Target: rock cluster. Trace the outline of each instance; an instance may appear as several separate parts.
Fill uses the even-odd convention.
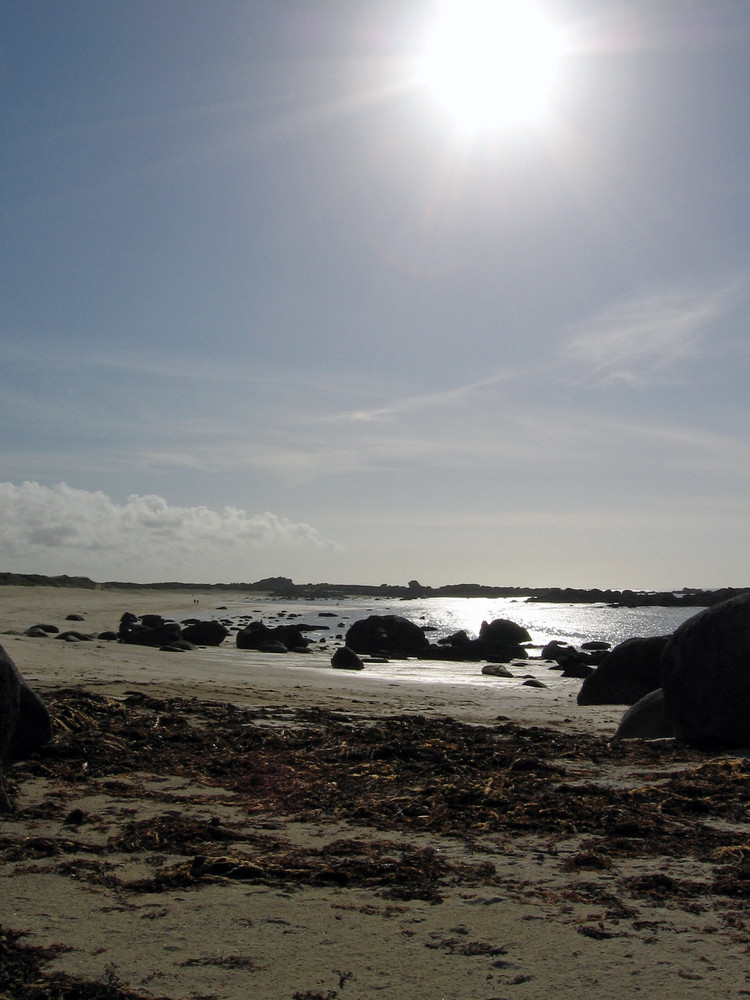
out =
[[[471,638],[462,630],[435,643],[430,643],[423,628],[403,617],[395,615],[372,615],[353,624],[346,633],[345,645],[357,653],[398,658],[415,657],[423,659],[479,662],[483,660],[504,661],[527,658],[527,653],[522,643],[530,641],[529,633],[525,629],[510,621],[499,619],[489,623],[483,621],[478,638]]]
[[[300,625],[281,625],[274,627],[269,627],[261,621],[251,621],[237,633],[236,644],[238,649],[255,650],[266,652],[281,653],[307,651],[310,640],[305,637]]]
[[[157,647],[161,649],[182,650],[193,648],[197,646],[218,646],[229,634],[229,629],[219,621],[204,621],[196,619],[188,619],[183,629],[178,623],[164,619],[161,615],[155,614],[142,615],[140,619],[132,613],[124,613],[121,619],[116,639],[124,643]]]
[[[661,679],[666,710],[678,737],[696,745],[750,747],[750,592],[707,609],[686,622],[676,630],[666,645],[661,662]]]
[[[626,704],[631,706],[622,719],[615,737],[651,739],[675,737],[697,747],[750,748],[750,596],[748,592],[708,608],[684,623],[670,636],[631,639],[615,647],[583,684],[578,696],[578,704]]]

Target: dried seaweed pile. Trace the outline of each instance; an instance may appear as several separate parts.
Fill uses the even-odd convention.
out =
[[[44,966],[61,952],[59,947],[41,948],[22,943],[23,934],[12,930],[4,929],[0,924],[0,997],[16,1000],[142,1000],[142,995],[131,990],[118,981],[113,970],[104,982],[94,982],[63,974],[51,974],[44,971]]]
[[[451,719],[414,716],[357,719],[321,709],[247,709],[231,705],[176,699],[163,700],[134,695],[121,702],[77,691],[62,691],[50,700],[57,738],[41,758],[20,766],[15,778],[35,774],[78,785],[92,779],[118,779],[137,772],[182,775],[204,785],[220,786],[239,795],[246,813],[280,815],[302,821],[342,820],[383,830],[413,831],[475,839],[488,834],[534,832],[561,838],[586,835],[608,852],[702,857],[718,850],[742,867],[750,847],[736,831],[716,825],[718,821],[746,824],[750,813],[750,760],[721,757],[715,759],[672,743],[609,743],[606,739],[499,723],[493,727],[470,726]],[[638,774],[639,785],[624,788],[605,783],[616,768]],[[206,827],[179,835],[197,849],[206,837]],[[208,833],[212,841],[231,838],[231,833],[218,828]]]

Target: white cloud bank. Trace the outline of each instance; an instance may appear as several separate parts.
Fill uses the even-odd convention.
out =
[[[174,507],[158,495],[132,495],[121,505],[102,492],[71,488],[63,482],[51,488],[29,481],[20,484],[0,483],[0,558],[6,571],[89,575],[97,579],[125,578],[135,581],[181,579],[187,571],[196,580],[252,579],[252,570],[260,552],[327,546],[315,529],[304,523],[296,523],[269,512],[253,515],[230,505],[217,511],[204,507]],[[245,576],[231,575],[245,568]]]

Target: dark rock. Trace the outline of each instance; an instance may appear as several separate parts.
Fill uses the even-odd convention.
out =
[[[70,630],[59,633],[54,639],[70,642],[77,642],[92,641],[93,636],[74,630]]]
[[[43,638],[47,638],[49,634],[38,626],[33,626],[28,628],[24,634],[28,637]]]
[[[657,636],[648,638],[632,638],[617,645],[602,661],[593,673],[584,680],[577,700],[579,705],[618,704],[632,705],[650,692],[661,686],[661,657],[669,636]]]
[[[577,659],[573,659],[565,663],[561,676],[565,678],[585,679],[593,674],[595,668]]]
[[[176,622],[168,622],[159,615],[143,615],[140,621],[133,615],[126,613],[121,619],[117,638],[124,643],[156,647],[169,646],[181,638],[181,628]]]
[[[437,641],[439,645],[461,646],[467,644],[470,640],[466,630],[460,630],[452,634]]]
[[[258,646],[258,651],[267,653],[284,654],[290,652],[289,648],[280,641],[267,641]]]
[[[615,740],[626,739],[639,739],[650,740],[672,738],[676,734],[674,725],[667,715],[663,689],[659,688],[647,694],[628,709],[623,716],[614,736]]]
[[[287,652],[291,649],[306,647],[310,642],[303,634],[300,628],[295,625],[282,625],[271,628],[267,626],[261,621],[251,621],[236,634],[236,644],[238,649],[261,650],[270,644],[282,645]],[[279,652],[279,649],[268,649],[264,650]]]
[[[220,645],[229,634],[229,630],[221,623],[217,621],[197,621],[182,629],[182,638],[194,645],[216,647]]]
[[[667,643],[662,660],[662,683],[667,714],[674,724],[677,737],[697,746],[750,747],[750,591],[707,609],[681,625]]]
[[[578,650],[574,647],[559,640],[552,640],[543,647],[540,656],[544,659],[554,660],[560,664],[564,663],[571,659],[577,659],[579,655]]]
[[[523,681],[523,686],[527,686],[537,688],[547,688],[548,686],[542,681],[536,678],[531,677]]]
[[[56,625],[52,624],[36,624],[33,628],[39,629],[49,634],[57,634],[60,630]]]
[[[507,667],[502,664],[487,664],[482,667],[482,674],[496,676],[506,678],[513,678],[514,676],[508,669]]]
[[[429,645],[417,654],[420,659],[428,659],[446,661],[478,662],[485,660],[492,662],[509,662],[515,659],[525,659],[528,655],[524,647],[514,642],[498,640],[494,641],[487,641],[480,639],[470,639],[466,642],[453,645]]]
[[[156,614],[146,614],[139,617],[141,624],[144,628],[156,629],[160,628],[167,623],[163,616]]]
[[[489,623],[483,621],[479,632],[479,639],[488,642],[502,642],[521,643],[530,641],[531,637],[526,629],[511,621],[503,619],[496,619]]]
[[[590,640],[581,644],[581,649],[589,651],[607,651],[611,649],[611,643],[603,641]]]
[[[181,638],[169,644],[159,647],[160,651],[177,652],[186,652],[196,650],[198,647],[192,643],[186,640]]]
[[[365,668],[362,660],[356,652],[347,646],[343,646],[336,650],[331,659],[331,663],[334,668],[349,670],[361,670]]]
[[[430,645],[422,628],[402,616],[392,615],[379,616],[374,615],[354,623],[348,630],[345,637],[345,644],[357,653],[378,654],[399,658],[418,655]]]
[[[104,641],[116,641],[118,638],[118,634],[111,630],[106,630],[98,634],[97,639]]]
[[[84,621],[84,616],[76,613],[72,613],[67,615],[65,620],[70,621]]]
[[[50,741],[52,733],[50,718],[46,708],[37,695],[31,690],[6,651],[0,645],[0,811],[10,811],[12,807],[3,785],[3,772],[9,764],[24,759]]]

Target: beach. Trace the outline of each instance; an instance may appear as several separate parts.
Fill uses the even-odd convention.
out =
[[[575,683],[476,685],[398,683],[330,668],[330,650],[284,655],[202,648],[180,654],[104,640],[66,641],[15,634],[42,622],[95,635],[117,627],[122,612],[145,613],[221,605],[215,594],[4,587],[0,597],[1,643],[50,710],[56,731],[51,748],[10,770],[7,782],[18,811],[0,819],[0,924],[4,930],[0,996],[85,996],[309,1000],[368,997],[462,1000],[605,997],[642,995],[721,997],[750,995],[748,971],[750,874],[747,805],[750,765],[744,757],[700,753],[664,740],[651,744],[611,742],[623,707],[578,707]]]

